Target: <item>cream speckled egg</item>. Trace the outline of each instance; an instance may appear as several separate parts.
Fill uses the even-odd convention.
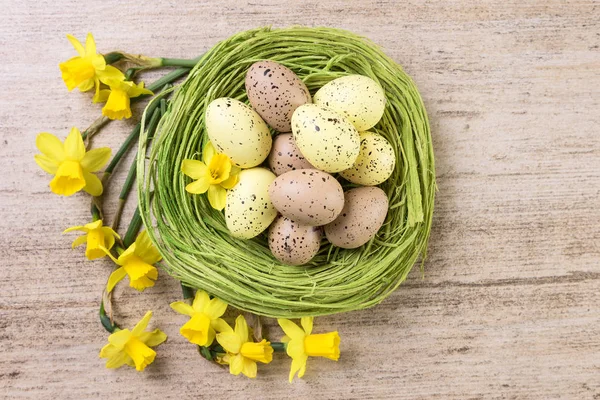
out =
[[[394,170],[396,159],[393,147],[384,137],[375,132],[360,132],[360,152],[353,166],[349,169],[340,172],[341,176],[353,183],[367,186],[378,185],[388,179]]]
[[[239,175],[239,181],[233,189],[227,191],[227,199],[225,211],[226,224],[232,235],[237,238],[249,239],[255,237],[268,228],[277,215],[277,211],[271,201],[268,192],[269,186],[276,177],[272,172],[264,168],[250,168],[252,169],[242,170]]]
[[[265,60],[253,63],[246,74],[245,86],[248,98],[252,106],[271,127],[280,132],[291,132],[291,118],[294,111],[300,105],[311,102],[311,96],[306,86],[292,70],[274,61]]]
[[[292,134],[286,133],[288,134],[280,134],[275,137],[270,155],[269,156],[268,161],[270,169],[278,176],[289,171],[299,169],[307,169],[314,168],[301,153],[294,141]]]
[[[334,220],[339,214],[344,206],[344,193],[340,184],[332,175],[313,169],[293,170],[281,175],[274,180],[269,189],[270,198],[274,206],[282,215],[292,220],[306,225],[317,226],[326,224]]]
[[[334,245],[342,248],[351,249],[359,247],[366,243],[377,234],[384,222],[388,211],[388,199],[384,191],[377,187],[359,187],[345,192],[345,205],[339,216],[331,223],[325,226],[325,233],[329,241]]]
[[[299,223],[282,216],[278,216],[269,229],[268,240],[270,249],[275,258],[284,263],[290,265],[301,265],[310,261],[319,251],[322,233],[322,228]]]
[[[296,144],[304,156],[315,168],[332,173],[342,171],[351,167],[358,156],[360,145],[359,133],[353,125],[344,117],[330,109],[313,104],[306,104],[297,108],[292,117],[292,132]]]
[[[207,107],[205,117],[207,133],[210,140],[218,152],[226,154],[237,165],[243,168],[249,168],[261,164],[269,154],[272,143],[271,135],[268,127],[259,115],[249,106],[233,98],[219,98],[212,101]]]
[[[316,92],[313,99],[314,103],[331,109],[347,117],[359,131],[368,130],[377,124],[383,115],[386,102],[384,91],[378,83],[368,77],[360,75],[349,75],[332,80]]]

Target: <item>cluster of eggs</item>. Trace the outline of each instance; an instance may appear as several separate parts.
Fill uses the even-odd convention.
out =
[[[251,107],[233,98],[217,98],[208,105],[205,116],[208,137],[218,151],[230,157],[231,161],[241,168],[238,184],[227,193],[225,216],[227,226],[234,237],[248,239],[257,236],[269,227],[268,242],[274,257],[290,266],[308,263],[319,251],[323,233],[334,246],[350,249],[366,244],[382,226],[388,211],[388,200],[385,192],[376,186],[389,178],[395,167],[396,158],[392,145],[382,136],[369,130],[384,116],[385,98],[382,88],[370,78],[359,75],[349,75],[334,79],[319,89],[312,98],[305,84],[293,71],[275,61],[261,61],[253,64],[246,73],[245,86]],[[359,186],[345,192],[333,173]],[[273,140],[269,126],[278,132]],[[268,168],[260,167],[266,159]]]

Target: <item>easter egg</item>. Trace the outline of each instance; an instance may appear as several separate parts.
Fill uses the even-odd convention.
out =
[[[353,166],[350,168],[341,172],[340,175],[349,181],[356,184],[368,186],[377,185],[388,179],[394,170],[396,159],[393,147],[383,136],[376,133],[367,131],[360,133],[360,152]]]
[[[287,133],[285,134],[280,134],[275,137],[270,154],[268,158],[268,163],[271,170],[273,172],[278,176],[284,173],[292,170],[301,169],[314,168],[305,158],[297,147],[291,133]]]
[[[291,118],[293,113],[298,106],[311,102],[311,96],[306,86],[292,70],[276,62],[266,60],[254,63],[246,73],[245,86],[249,101],[252,106],[270,127],[280,132],[291,132]]]
[[[268,238],[269,247],[274,257],[285,264],[292,265],[301,265],[307,263],[318,253],[320,246],[322,233],[322,229],[318,227],[306,225],[293,221],[280,215],[273,223],[269,229]]]
[[[239,174],[239,181],[232,189],[227,191],[225,214],[226,224],[232,236],[237,238],[248,239],[255,237],[268,228],[277,215],[277,211],[270,200],[269,193],[269,186],[276,177],[272,172],[264,168],[250,168],[252,169],[242,170]]]
[[[292,126],[293,138],[304,157],[317,169],[332,173],[342,171],[351,167],[358,156],[360,145],[359,133],[353,125],[344,117],[330,109],[313,104],[306,104],[297,108],[292,117]]]
[[[343,115],[360,131],[368,130],[377,124],[383,115],[386,102],[384,91],[378,83],[368,77],[360,75],[349,75],[332,80],[319,89],[315,94],[313,100],[315,104],[327,107]]]
[[[271,151],[272,140],[269,128],[259,115],[249,106],[233,98],[219,98],[212,101],[206,109],[205,120],[208,137],[218,152],[226,154],[237,166],[244,168],[254,167],[262,163]]]
[[[284,216],[299,223],[311,226],[318,226],[326,224],[334,220],[340,213],[344,205],[344,197],[343,190],[339,182],[330,174],[314,169],[301,169],[287,172],[277,177],[269,187],[269,196],[276,209]]]
[[[384,191],[377,187],[359,187],[345,192],[345,203],[341,212],[338,217],[324,228],[327,239],[335,246],[347,249],[351,249],[359,247],[366,243],[375,236],[385,220],[388,209],[388,199]]]

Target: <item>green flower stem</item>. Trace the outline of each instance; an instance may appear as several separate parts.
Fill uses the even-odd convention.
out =
[[[161,66],[165,67],[170,66],[180,67],[193,68],[197,63],[199,59],[200,58],[190,59],[183,59],[165,58],[161,58]]]
[[[82,139],[88,143],[91,138],[94,134],[95,134],[104,126],[109,122],[110,122],[110,119],[104,116],[101,116],[96,119],[82,134]]]
[[[277,342],[271,342],[271,345],[275,353],[276,352],[286,352],[287,348],[287,343]]]
[[[191,288],[183,284],[183,282],[180,282],[183,296],[184,300],[192,299],[195,297],[194,290]]]
[[[126,202],[127,197],[130,192],[134,182],[135,182],[137,162],[137,160],[133,160],[124,184],[121,190],[119,197],[119,203],[117,211],[115,215],[114,220],[112,225],[112,229],[116,231],[118,228],[123,210]],[[161,114],[161,110],[158,108],[156,108],[153,113],[149,123],[148,130],[149,131],[148,136],[149,138],[153,137],[160,119]]]
[[[135,242],[135,239],[140,229],[142,224],[142,220],[140,215],[139,206],[135,210],[134,214],[129,225],[126,233],[123,239],[123,244],[126,249]]]
[[[104,302],[104,297],[101,301],[99,312],[99,315],[102,326],[110,333],[112,334],[113,333],[117,330],[119,330],[119,328],[114,321],[112,321],[110,317],[106,314]]]
[[[191,70],[188,68],[179,68],[165,75],[147,86],[147,89],[153,91],[157,90],[161,88],[167,84],[172,84],[174,81],[187,74]],[[140,96],[133,99],[132,98],[132,102],[137,100],[141,98],[147,96]]]
[[[103,54],[106,64],[112,64],[122,59],[123,58],[123,54],[119,52],[111,52],[104,55]]]

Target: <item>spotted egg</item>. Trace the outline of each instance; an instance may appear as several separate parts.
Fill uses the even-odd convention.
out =
[[[268,238],[269,247],[274,257],[285,264],[292,265],[301,265],[310,261],[318,252],[320,247],[322,232],[320,227],[305,225],[291,220],[282,216],[278,216],[269,229]]]
[[[254,63],[246,73],[245,86],[249,101],[253,107],[269,126],[280,132],[291,132],[291,117],[296,108],[303,104],[311,102],[311,96],[306,86],[298,76],[290,69],[274,61],[265,60]]]
[[[289,171],[299,169],[309,169],[313,167],[304,157],[296,145],[292,134],[287,133],[285,134],[280,134],[275,137],[270,154],[268,158],[268,163],[271,170],[273,172],[278,176]]]
[[[284,216],[299,223],[311,226],[321,226],[334,220],[340,213],[344,205],[344,197],[343,190],[339,182],[330,174],[314,169],[301,169],[287,172],[277,177],[269,187],[269,196],[276,209]]]
[[[243,168],[249,168],[261,164],[267,157],[271,149],[272,141],[270,130],[260,116],[249,106],[233,98],[217,98],[208,105],[205,116],[207,135],[218,152],[226,154],[237,165]]]
[[[313,104],[306,104],[297,108],[292,117],[292,132],[296,144],[308,162],[318,169],[332,173],[342,171],[351,167],[358,156],[360,145],[359,133],[349,121],[333,110]]]
[[[396,161],[394,150],[390,143],[382,135],[372,132],[360,132],[360,152],[353,166],[349,169],[340,172],[341,176],[353,183],[366,186],[379,185],[390,177],[394,169]]]
[[[232,189],[227,191],[225,214],[226,224],[232,235],[237,238],[249,239],[254,237],[265,231],[277,216],[277,211],[271,201],[268,193],[269,185],[273,182],[276,177],[272,172],[264,168],[250,168],[252,169],[242,170],[239,175],[239,181]]]
[[[345,204],[342,211],[336,219],[324,228],[327,239],[335,246],[347,249],[351,249],[359,247],[366,243],[374,237],[385,221],[388,209],[388,199],[384,191],[380,188],[371,186],[372,187],[360,187],[350,190],[345,193]]]
[[[384,112],[386,102],[385,93],[379,84],[372,79],[368,77],[360,75],[349,75],[332,80],[320,88],[315,94],[313,100],[315,104],[327,107],[347,117],[359,131],[364,131],[369,129],[376,125],[382,117]]]

